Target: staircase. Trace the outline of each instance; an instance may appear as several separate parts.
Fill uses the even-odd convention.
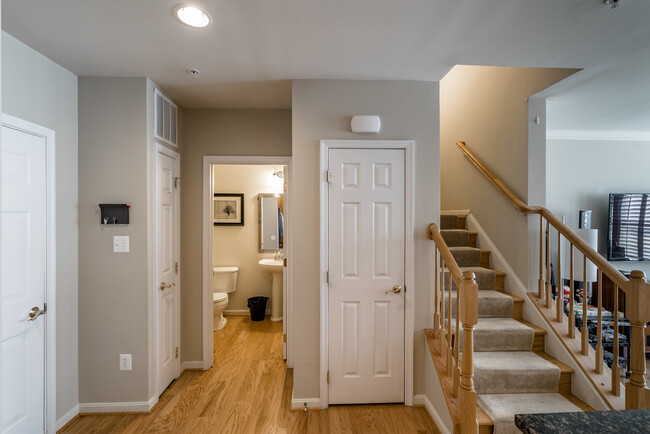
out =
[[[594,410],[571,393],[571,381],[573,369],[545,353],[544,348],[545,330],[522,319],[522,307],[524,299],[506,292],[506,273],[489,268],[490,252],[477,248],[477,234],[465,229],[466,215],[442,215],[440,233],[461,271],[473,271],[478,288],[478,322],[474,328],[474,385],[477,395],[477,417],[480,433],[520,433],[514,424],[514,414],[587,411]],[[449,311],[447,295],[451,295],[451,324],[452,340],[457,339],[462,345],[463,333],[456,330],[455,319],[457,291],[452,279],[451,291],[445,293],[444,307],[446,319]],[[425,334],[428,340],[436,339],[434,330],[426,330]],[[438,344],[434,345],[430,342],[432,357],[445,357],[441,354],[434,354]],[[446,394],[448,405],[454,400],[453,391]],[[450,280],[448,276],[449,271],[445,268],[442,272],[446,283]],[[458,406],[450,404],[450,411]],[[444,375],[437,368],[439,376]],[[445,382],[440,379],[444,389]]]

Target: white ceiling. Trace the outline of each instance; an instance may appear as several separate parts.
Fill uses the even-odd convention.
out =
[[[206,29],[192,29],[181,24],[172,17],[172,7],[182,0],[3,0],[1,28],[79,76],[146,76],[151,78],[182,106],[188,108],[291,108],[291,78],[440,80],[454,64],[542,67],[599,68],[640,56],[650,64],[650,0],[621,0],[621,7],[611,10],[600,0],[217,0],[199,0],[194,3],[207,9],[214,18],[214,24]],[[202,72],[195,79],[186,71],[195,67]]]

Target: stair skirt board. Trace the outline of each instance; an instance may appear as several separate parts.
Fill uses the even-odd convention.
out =
[[[517,393],[515,394],[486,394],[478,395],[477,401],[479,405],[483,410],[492,420],[494,424],[494,434],[519,434],[522,432],[514,425],[514,414],[544,413],[575,412],[583,411],[558,393],[543,393],[525,394]]]
[[[518,321],[511,318],[479,318],[477,325],[474,328],[473,338],[474,344],[474,351],[478,352],[501,351],[531,351],[535,333],[533,329]],[[462,348],[463,336],[463,330],[461,326],[460,335],[460,348]],[[455,331],[455,321],[452,326]]]

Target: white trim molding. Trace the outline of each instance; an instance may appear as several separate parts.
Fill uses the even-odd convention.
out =
[[[320,140],[320,147],[320,257],[319,281],[320,289],[320,373],[319,377],[320,393],[320,408],[327,408],[329,404],[329,387],[327,381],[327,373],[329,369],[328,326],[328,299],[329,285],[326,280],[329,252],[328,247],[329,232],[328,223],[328,184],[324,176],[328,168],[328,153],[330,149],[404,149],[405,165],[405,218],[404,222],[405,238],[405,287],[410,291],[405,291],[404,346],[404,405],[413,406],[414,370],[415,288],[414,282],[415,274],[414,261],[415,249],[414,216],[414,140]]]
[[[650,131],[616,130],[558,130],[548,129],[546,132],[546,140],[563,140],[586,141],[650,141]]]
[[[56,430],[57,432],[73,419],[75,417],[79,414],[79,404],[77,404],[70,410],[60,418],[56,421]]]
[[[287,311],[284,316],[287,338],[287,364],[290,368],[293,364],[293,336],[292,321],[293,303],[292,299],[293,273],[291,266],[291,255],[293,248],[292,226],[290,222],[292,215],[292,192],[291,181],[292,169],[290,156],[207,156],[203,157],[203,262],[202,276],[203,300],[202,306],[203,326],[202,342],[203,356],[202,367],[205,371],[213,365],[213,329],[212,284],[212,230],[213,226],[211,215],[212,210],[213,182],[212,165],[218,164],[239,165],[283,165],[287,167],[285,175],[287,182],[287,189],[285,199],[286,208],[285,219],[285,237],[287,241],[284,250],[289,265],[286,270],[286,289]],[[224,313],[229,314],[249,314],[249,310],[243,311],[231,310]]]
[[[415,395],[413,400],[413,404],[417,406],[424,406],[429,414],[432,418],[440,431],[444,434],[452,434],[449,430],[429,399],[426,395],[423,394],[419,395]]]
[[[134,412],[148,412],[158,403],[158,397],[154,396],[149,400],[137,402],[117,402],[95,403],[79,403],[79,414],[98,413],[111,413]]]
[[[291,407],[293,409],[316,408],[321,408],[321,402],[320,398],[306,398],[298,399],[300,398],[295,398],[292,390]]]
[[[55,131],[31,122],[3,113],[1,117],[1,124],[9,128],[45,138],[46,154],[46,238],[46,289],[45,302],[47,306],[47,312],[45,316],[45,392],[44,396],[45,402],[45,424],[47,432],[54,431],[57,422],[56,417],[56,317],[57,310],[56,303],[56,198]]]
[[[180,373],[182,374],[185,370],[199,370],[203,369],[203,361],[186,361],[181,363]]]

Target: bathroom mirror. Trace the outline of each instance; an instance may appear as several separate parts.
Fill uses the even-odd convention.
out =
[[[283,198],[283,194],[261,193],[258,196],[258,252],[275,252],[283,248],[284,219]]]

